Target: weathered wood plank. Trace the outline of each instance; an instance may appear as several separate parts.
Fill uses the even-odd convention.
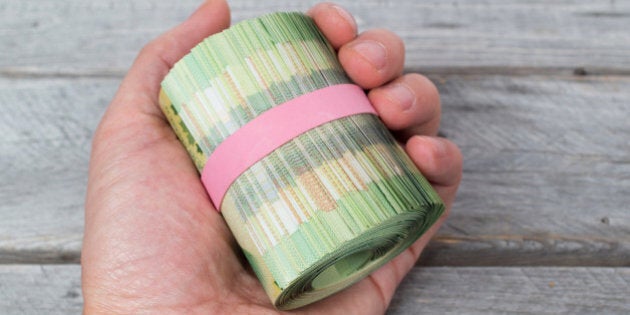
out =
[[[433,265],[550,265],[591,265],[630,266],[630,136],[630,103],[626,94],[629,87],[627,77],[610,77],[598,79],[531,77],[515,78],[478,76],[458,77],[434,78],[439,82],[444,108],[442,132],[461,146],[465,157],[463,181],[453,214],[429,251],[425,263]]]
[[[630,269],[626,268],[499,268],[415,268],[401,285],[390,306],[389,314],[504,314],[508,313],[533,314],[628,314],[630,310]]]
[[[465,157],[464,180],[451,217],[420,262],[430,265],[578,265],[630,266],[630,167],[630,77],[602,77],[577,79],[569,77],[446,76],[433,78],[441,91],[444,105],[442,132],[461,146]],[[82,235],[84,190],[91,133],[118,84],[118,79],[67,79],[0,79],[0,104],[12,108],[0,116],[0,214],[0,262],[29,263],[78,261]]]
[[[630,268],[508,268],[416,267],[402,283],[390,306],[388,314],[499,314],[508,313],[531,314],[627,314],[630,310]],[[80,284],[80,265],[0,265],[0,313],[9,315],[50,314],[80,314],[82,306],[82,300]]]
[[[83,306],[80,279],[80,265],[0,265],[0,314],[13,315],[48,314],[52,315],[71,314],[80,314]]]
[[[543,72],[630,73],[630,3],[626,1],[582,1],[570,0],[536,1],[499,0],[453,1],[428,0],[424,1],[401,1],[387,0],[361,1],[339,0],[338,2],[355,14],[361,29],[380,27],[392,29],[406,39],[408,67],[436,73],[539,73]],[[140,48],[149,40],[185,19],[201,1],[197,0],[167,1],[152,0],[132,1],[117,0],[95,1],[69,0],[62,1],[50,0],[5,0],[0,5],[0,16],[4,16],[0,32],[0,73],[10,76],[29,75],[119,75],[125,72]],[[231,0],[235,21],[278,10],[307,10],[313,1],[276,0],[272,1]]]
[[[0,201],[0,262],[51,262],[78,261],[83,229],[83,209],[91,136],[105,107],[109,102],[118,84],[119,79],[71,79],[18,80],[0,79],[0,103],[3,108],[0,121]]]

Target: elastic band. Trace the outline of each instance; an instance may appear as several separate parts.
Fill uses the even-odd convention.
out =
[[[276,106],[268,110],[249,122],[227,138],[215,149],[208,159],[203,169],[201,176],[202,181],[215,207],[219,211],[225,194],[231,185],[243,172],[279,147],[307,131],[328,122],[341,118],[357,114],[367,113],[376,114],[363,90],[358,86],[351,84],[341,84],[331,86],[308,93]]]

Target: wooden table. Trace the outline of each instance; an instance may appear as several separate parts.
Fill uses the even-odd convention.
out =
[[[442,134],[460,145],[465,157],[463,182],[452,215],[401,287],[390,308],[391,314],[527,313],[532,314],[629,314],[630,306],[630,1],[523,1],[501,0],[453,1],[380,1],[339,1],[355,15],[361,30],[377,27],[389,28],[404,37],[407,47],[407,70],[425,73],[440,87],[443,104]],[[198,0],[166,1],[5,0],[0,5],[0,191],[0,314],[79,314],[82,304],[79,261],[83,226],[83,206],[91,136],[94,128],[138,50],[153,37],[181,21],[199,4]],[[231,1],[235,21],[276,10],[306,10],[310,1],[239,1]]]

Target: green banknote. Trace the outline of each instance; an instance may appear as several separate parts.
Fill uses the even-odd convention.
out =
[[[443,203],[378,117],[372,114],[358,114],[328,122],[299,135],[250,167],[232,183],[218,207],[273,304],[280,309],[296,308],[324,298],[358,281],[403,251],[423,234],[444,211]],[[300,13],[276,13],[238,23],[225,31],[206,38],[177,63],[163,81],[160,101],[163,111],[200,172],[216,148],[226,139],[261,114],[299,96],[334,85],[351,83],[339,63],[333,49],[310,18]]]

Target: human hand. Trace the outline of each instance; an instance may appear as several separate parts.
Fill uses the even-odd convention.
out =
[[[94,135],[86,203],[85,232],[82,255],[82,279],[85,313],[250,313],[263,314],[276,312],[257,279],[245,263],[232,236],[219,213],[213,208],[200,182],[198,173],[161,112],[157,100],[161,81],[173,64],[204,38],[229,26],[229,9],[223,0],[210,0],[203,4],[187,21],[150,43],[142,50],[126,76]],[[356,35],[356,26],[351,16],[337,6],[328,3],[316,5],[309,13],[339,53],[339,58],[347,73],[357,84],[370,91],[368,96],[386,125],[395,132],[414,162],[444,200],[449,211],[461,177],[461,155],[456,146],[447,140],[436,137],[440,116],[440,103],[437,89],[427,78],[416,74],[403,75],[404,49],[401,39],[388,31],[375,30]],[[406,251],[362,281],[337,294],[295,311],[328,314],[344,313],[379,314],[384,312],[398,284],[415,263],[422,250],[444,220],[446,213],[428,232]]]

